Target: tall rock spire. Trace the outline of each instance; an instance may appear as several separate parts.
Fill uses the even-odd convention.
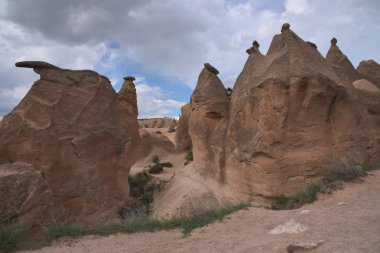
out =
[[[345,80],[351,83],[356,80],[360,78],[359,77],[354,67],[346,55],[341,51],[337,45],[337,39],[332,37],[331,41],[331,45],[326,56],[326,59],[329,64],[331,64],[336,71],[340,78]]]

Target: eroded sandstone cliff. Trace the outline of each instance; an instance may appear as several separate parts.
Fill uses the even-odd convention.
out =
[[[333,169],[335,163],[346,162],[358,164],[380,159],[379,145],[380,129],[361,101],[351,82],[357,79],[357,74],[348,59],[339,49],[334,40],[328,55],[327,60],[319,53],[315,44],[304,41],[291,30],[289,24],[282,26],[281,34],[275,35],[266,56],[260,53],[258,43],[254,42],[252,47],[247,51],[249,57],[234,86],[230,102],[216,72],[206,68],[202,70],[191,100],[191,114],[189,120],[189,132],[193,146],[194,160],[203,175],[213,177],[219,182],[230,187],[240,196],[262,196],[267,197],[283,194],[294,194],[311,182],[316,181],[326,172]]]

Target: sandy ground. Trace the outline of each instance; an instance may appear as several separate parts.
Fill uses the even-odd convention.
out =
[[[89,236],[77,240],[67,239],[62,239],[56,242],[52,246],[38,250],[38,252],[59,252],[63,253],[80,252],[108,252],[112,253],[121,252],[258,252],[286,252],[287,245],[297,243],[321,243],[317,248],[309,252],[358,252],[375,253],[380,251],[380,170],[366,177],[364,182],[345,184],[344,188],[332,194],[320,195],[319,200],[300,209],[285,211],[276,211],[259,208],[251,208],[234,213],[221,222],[214,223],[206,227],[194,230],[190,236],[184,238],[179,230],[163,231],[152,233],[118,234],[106,237],[99,237]]]

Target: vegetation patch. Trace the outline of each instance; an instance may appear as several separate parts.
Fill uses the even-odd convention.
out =
[[[153,164],[149,165],[148,168],[148,172],[152,174],[158,174],[162,172],[165,166],[166,167],[173,167],[172,163],[168,162],[165,162],[161,163],[159,158],[158,156],[154,156],[152,160]]]
[[[128,203],[120,210],[120,215],[123,220],[135,219],[140,217],[144,217],[148,216],[150,205],[153,201],[153,194],[156,187],[157,182],[150,175],[145,172],[140,172],[133,176],[128,176],[128,179],[130,187],[130,199]]]
[[[168,130],[168,133],[172,133],[176,131],[176,127],[174,126],[170,126]]]
[[[283,195],[274,197],[274,200],[272,204],[272,209],[277,210],[286,210],[298,208],[304,204],[311,203],[316,200],[319,192],[324,193],[334,191],[341,188],[343,182],[347,182],[359,180],[363,177],[367,175],[367,172],[375,170],[380,169],[380,163],[376,164],[368,164],[361,166],[354,165],[345,163],[340,163],[336,165],[334,170],[325,175],[321,183],[317,184],[311,184],[307,186],[304,190],[297,194],[293,196],[288,197]]]
[[[185,165],[186,165],[193,161],[193,152],[191,147],[190,149],[186,151],[186,152],[185,161],[186,159]]]
[[[224,217],[237,211],[249,207],[249,204],[241,203],[240,204],[232,205],[223,209],[202,211],[188,218],[175,218],[159,220],[157,219],[152,219],[148,217],[142,218],[138,218],[132,221],[121,223],[109,224],[105,224],[92,228],[87,228],[73,224],[54,225],[48,228],[47,238],[49,242],[60,237],[66,236],[71,237],[75,237],[87,235],[99,235],[103,236],[116,233],[130,233],[144,231],[149,231],[151,232],[161,230],[168,230],[176,228],[182,228],[182,233],[186,235],[190,234],[192,230],[205,226],[218,220],[223,220]]]
[[[7,224],[0,223],[0,252],[11,252],[18,249],[18,245],[22,242],[25,237],[26,233],[26,229],[21,225],[16,223],[17,222],[11,222]]]
[[[50,245],[51,242],[62,237],[68,237],[77,238],[82,236],[91,235],[106,236],[111,234],[120,233],[149,232],[153,232],[161,230],[169,230],[179,228],[184,236],[189,235],[194,229],[206,226],[218,220],[222,221],[225,216],[242,209],[245,209],[250,206],[249,204],[241,203],[240,204],[232,205],[222,209],[216,210],[209,210],[200,212],[188,218],[178,218],[164,219],[162,220],[149,218],[148,216],[144,217],[139,217],[132,220],[126,221],[119,223],[112,223],[104,224],[91,228],[80,225],[70,223],[50,225],[47,229],[44,238],[32,247],[35,249]],[[16,246],[10,249],[15,250]],[[6,252],[11,252],[9,251],[3,251]]]

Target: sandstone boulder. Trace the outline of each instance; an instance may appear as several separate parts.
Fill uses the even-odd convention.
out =
[[[376,61],[372,60],[368,60],[366,61],[362,61],[358,66],[356,70],[361,79],[366,79],[374,84],[379,88],[380,88],[380,66]]]
[[[16,66],[33,68],[40,76],[40,80],[36,81],[25,97],[3,120],[0,125],[0,165],[7,172],[2,174],[0,180],[19,185],[21,189],[11,188],[1,188],[0,196],[13,196],[20,192],[20,198],[8,198],[14,208],[11,214],[1,215],[0,220],[8,219],[12,215],[28,224],[33,223],[34,218],[31,214],[40,210],[45,217],[44,223],[57,222],[57,217],[62,221],[69,221],[92,224],[117,217],[119,211],[129,194],[128,177],[129,169],[136,159],[135,148],[139,143],[136,100],[133,84],[128,79],[118,95],[107,79],[90,70],[73,70],[61,69],[45,62],[20,62]],[[30,199],[24,201],[24,195],[29,195]],[[43,198],[41,192],[49,197]],[[48,215],[54,213],[54,218]],[[19,163],[26,164],[19,167]]]

